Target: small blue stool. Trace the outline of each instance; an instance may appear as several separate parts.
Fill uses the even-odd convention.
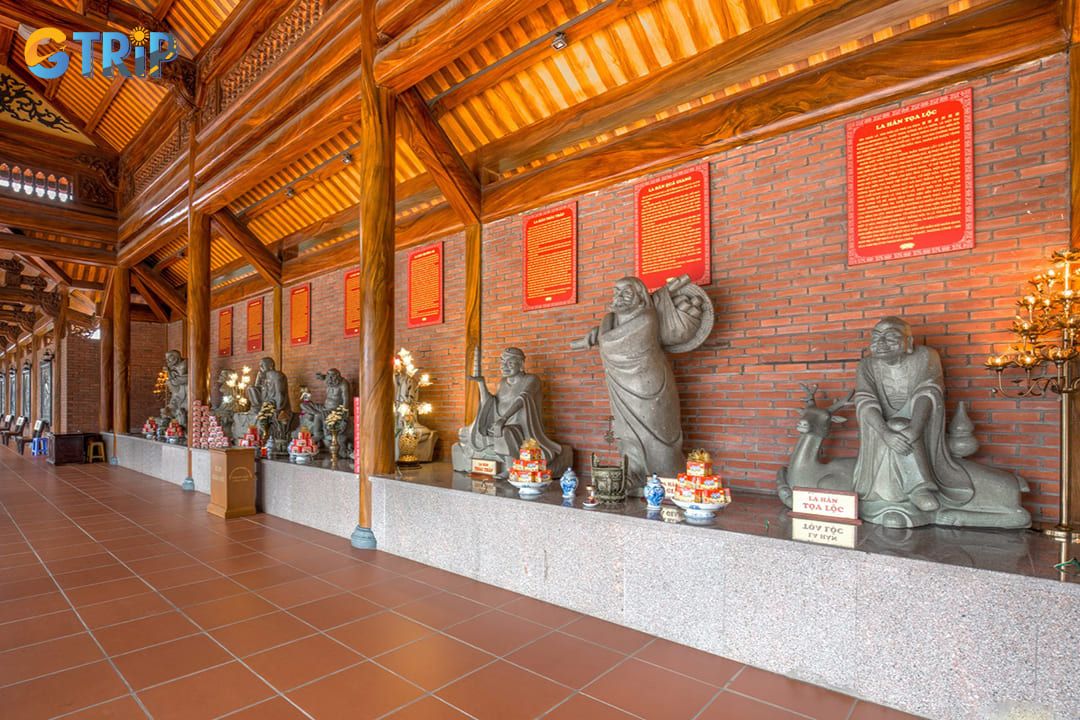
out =
[[[42,437],[34,438],[32,441],[32,456],[43,455],[47,455],[47,437]]]

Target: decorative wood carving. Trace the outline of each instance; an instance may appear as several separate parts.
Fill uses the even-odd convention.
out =
[[[87,175],[80,175],[77,177],[78,183],[78,190],[77,195],[82,201],[88,204],[110,209],[115,208],[116,199],[113,193],[102,183],[98,181],[95,177]]]
[[[38,123],[50,129],[64,133],[74,134],[79,131],[67,119],[47,107],[44,101],[25,84],[13,76],[0,73],[0,111],[14,120],[26,123]]]
[[[115,193],[119,188],[119,165],[116,159],[107,159],[100,156],[89,153],[79,153],[76,157],[76,162],[85,167],[95,171],[105,184],[107,188]]]

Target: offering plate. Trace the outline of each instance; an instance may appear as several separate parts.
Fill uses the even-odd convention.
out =
[[[540,495],[547,487],[551,481],[539,482],[521,482],[512,480],[508,480],[509,483],[518,489],[520,497],[535,497]]]
[[[309,464],[315,455],[312,453],[289,453],[290,460],[297,464]]]
[[[720,503],[716,502],[704,503],[682,500],[673,496],[671,499],[679,508],[683,509],[685,515],[688,520],[707,520],[713,518],[717,511],[725,507],[729,503]]]

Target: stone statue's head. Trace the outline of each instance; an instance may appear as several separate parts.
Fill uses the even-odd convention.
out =
[[[913,337],[911,327],[906,321],[899,317],[891,316],[883,319],[876,324],[871,332],[870,349],[871,355],[890,364],[895,364],[904,354],[910,354],[913,350]]]
[[[341,384],[342,378],[340,371],[336,368],[330,368],[325,375],[325,384],[328,386],[335,386]]]
[[[610,310],[615,313],[622,314],[631,313],[646,306],[649,301],[649,293],[643,281],[635,277],[624,277],[616,282]]]
[[[260,368],[264,371],[271,370],[275,370],[275,364],[274,359],[268,356],[264,357],[260,360]]]
[[[520,374],[523,371],[525,362],[525,355],[523,351],[516,347],[508,347],[501,352],[500,357],[500,368],[503,375],[508,377]]]
[[[175,350],[168,350],[165,355],[167,365],[170,366],[176,365],[179,361],[181,357],[180,351]]]

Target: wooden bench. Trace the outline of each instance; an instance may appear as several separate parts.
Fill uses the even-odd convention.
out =
[[[48,427],[48,424],[41,420],[37,420],[34,424],[32,433],[30,437],[20,436],[14,437],[19,454],[24,454],[24,449],[27,444],[32,442],[41,438],[43,434]]]
[[[25,427],[27,420],[28,419],[20,415],[16,420],[14,426],[10,429],[0,430],[0,439],[6,447],[8,444],[9,438],[14,437],[21,436]]]

